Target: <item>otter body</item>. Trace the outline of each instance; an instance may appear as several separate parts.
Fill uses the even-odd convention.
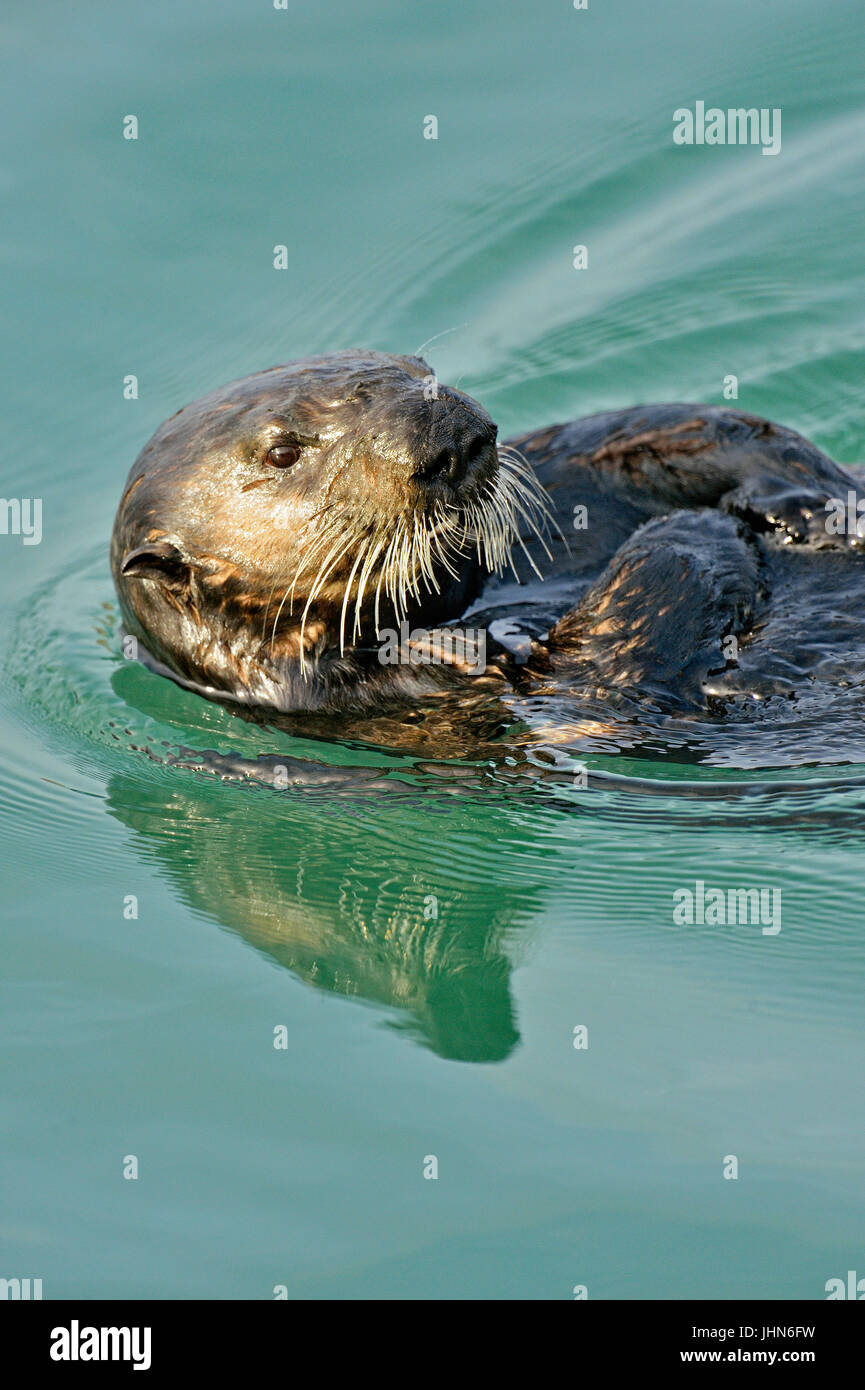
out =
[[[609,412],[498,443],[495,424],[475,400],[438,383],[423,360],[352,351],[273,368],[211,394],[180,411],[158,430],[132,467],[114,525],[111,559],[124,620],[153,668],[204,694],[263,714],[340,720],[342,734],[404,745],[405,727],[441,728],[474,718],[477,729],[456,746],[445,736],[413,739],[437,752],[466,752],[498,739],[509,721],[546,724],[549,741],[568,741],[575,731],[678,720],[758,719],[756,708],[839,695],[849,718],[851,696],[865,678],[865,559],[859,534],[838,522],[838,505],[857,489],[857,479],[792,431],[727,408],[687,405],[644,406]],[[472,661],[458,639],[460,627],[484,634],[484,662]],[[396,630],[409,635],[394,665],[381,659]]]

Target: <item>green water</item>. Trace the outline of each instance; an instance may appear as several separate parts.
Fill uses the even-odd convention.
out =
[[[130,461],[160,420],[212,386],[284,359],[351,346],[427,352],[439,375],[478,396],[506,434],[636,400],[721,400],[725,375],[739,377],[739,406],[802,430],[843,463],[865,460],[862,227],[865,165],[861,14],[848,0],[636,4],[636,0],[412,5],[386,0],[274,9],[268,2],[27,4],[11,0],[2,16],[3,495],[43,498],[43,543],[0,536],[3,594],[0,768],[4,881],[4,1114],[0,1276],[43,1278],[45,1297],[270,1298],[279,1284],[293,1297],[570,1298],[581,1283],[592,1297],[823,1297],[826,1280],[865,1267],[862,1027],[864,769],[812,767],[751,797],[734,794],[760,774],[593,756],[595,769],[633,780],[543,806],[531,798],[437,797],[420,781],[396,798],[337,801],[323,788],[277,794],[163,765],[165,747],[287,753],[339,763],[388,760],[267,734],[121,660],[106,552],[113,514]],[[782,108],[783,151],[673,146],[673,110],[696,103]],[[675,926],[672,893],[697,881],[782,889],[783,930]],[[274,245],[289,246],[289,269],[273,270]],[[590,247],[587,271],[571,266],[576,243]],[[139,116],[139,140],[121,138],[128,113]],[[126,375],[139,377],[139,399],[123,400]],[[438,116],[438,141],[422,138],[426,115]],[[738,1157],[738,1180],[722,1177],[726,1155]]]

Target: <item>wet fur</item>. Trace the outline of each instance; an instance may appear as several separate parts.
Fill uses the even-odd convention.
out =
[[[458,411],[494,435],[493,423],[471,399],[447,391],[432,410],[419,387],[432,375],[425,362],[357,353],[273,369],[196,402],[164,425],[134,464],[115,527],[111,558],[128,628],[139,635],[153,667],[217,700],[240,701],[251,718],[287,716],[293,728],[437,756],[492,757],[534,741],[575,742],[600,730],[634,743],[633,722],[662,727],[670,720],[754,719],[754,703],[793,702],[822,686],[831,698],[865,680],[865,645],[859,617],[865,590],[861,541],[826,532],[826,502],[857,488],[856,478],[794,432],[733,409],[682,404],[630,408],[535,431],[498,448],[498,468],[510,463],[538,506],[512,512],[512,536],[456,544],[446,564],[421,563],[404,545],[400,582],[389,583],[375,563],[374,540],[422,507],[412,479]],[[309,565],[289,564],[266,504],[281,480],[248,475],[263,432],[293,430],[314,442],[315,466],[295,480],[287,519],[297,534],[331,509],[343,517],[343,532],[323,526],[307,544]],[[477,677],[451,667],[381,668],[376,635],[403,616],[416,628],[458,622],[490,630],[488,669]],[[167,547],[156,572],[123,573],[137,547]],[[492,488],[494,465],[487,459],[469,501]],[[222,460],[218,483],[199,462],[205,454]],[[587,507],[588,527],[574,531],[574,507]],[[739,651],[731,661],[724,641],[732,635]],[[246,636],[254,626],[262,639],[252,648]],[[525,479],[535,476],[547,501]]]

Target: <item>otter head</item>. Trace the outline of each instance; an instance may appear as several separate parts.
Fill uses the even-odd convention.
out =
[[[213,392],[178,412],[157,430],[131,469],[114,525],[111,559],[125,623],[160,667],[205,692],[288,709],[325,704],[375,646],[383,628],[403,620],[425,624],[459,616],[483,573],[506,566],[520,526],[543,527],[545,508],[542,492],[527,464],[496,444],[496,427],[483,408],[461,392],[439,385],[423,360],[368,352],[346,352],[275,367]]]

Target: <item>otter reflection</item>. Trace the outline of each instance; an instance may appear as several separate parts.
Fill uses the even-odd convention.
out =
[[[362,806],[245,787],[230,788],[209,779],[179,775],[176,785],[143,787],[140,779],[116,775],[109,785],[108,809],[134,832],[136,843],[150,861],[155,857],[183,903],[234,931],[308,985],[403,1011],[404,1018],[393,1023],[446,1059],[491,1063],[506,1058],[518,1043],[505,936],[532,916],[528,896],[509,890],[493,877],[462,870],[468,808],[456,806],[447,814],[429,816],[418,797],[411,809],[394,807],[392,828],[378,858],[371,855],[369,830]],[[390,828],[380,806],[375,819],[378,831]]]

